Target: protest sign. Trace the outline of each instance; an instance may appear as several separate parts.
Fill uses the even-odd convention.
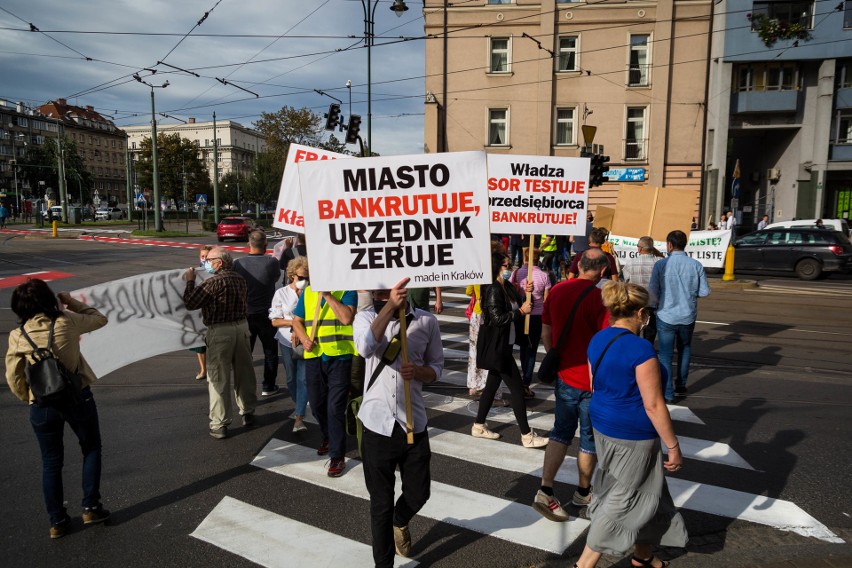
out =
[[[697,191],[668,188],[651,188],[635,185],[622,185],[619,189],[611,231],[616,234],[634,237],[649,235],[658,241],[663,240],[671,230],[680,229],[688,233],[692,218],[695,214],[698,196]]]
[[[500,234],[580,235],[585,233],[585,219],[588,200],[588,185],[590,166],[590,158],[571,158],[547,156],[533,156],[488,154],[488,194],[489,198],[491,231]]]
[[[701,263],[706,268],[723,268],[726,253],[731,237],[731,231],[727,230],[717,231],[692,231],[689,235],[688,243],[684,252]],[[618,258],[622,266],[638,256],[637,246],[639,238],[610,235],[608,240],[613,246],[613,252]],[[665,241],[655,240],[654,245],[659,251],[665,255],[667,250]]]
[[[491,282],[491,261],[487,194],[483,189],[486,183],[486,158],[482,151],[453,153],[305,162],[298,164],[303,207],[305,234],[310,246],[310,272],[312,289],[321,291],[390,288],[403,277],[411,277],[410,287],[451,286]]]
[[[97,309],[109,319],[108,325],[81,337],[81,351],[98,377],[102,376],[129,364],[162,354],[204,345],[204,333],[206,329],[202,322],[200,310],[188,311],[183,302],[185,283],[183,276],[185,268],[140,275],[105,283],[71,292],[73,297]],[[200,279],[207,276],[203,271],[197,271]]]
[[[274,227],[300,233],[304,232],[304,228],[297,163],[305,161],[330,160],[352,157],[346,155],[291,143],[289,148],[281,183],[275,215],[272,223]]]

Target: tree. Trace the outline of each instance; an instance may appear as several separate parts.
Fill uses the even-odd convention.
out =
[[[306,108],[297,109],[293,107],[285,106],[275,113],[261,113],[261,118],[254,123],[255,128],[264,136],[267,146],[267,152],[279,156],[283,159],[287,154],[290,143],[319,147],[323,143],[324,120],[321,116]]]
[[[183,201],[185,179],[187,201],[191,201],[196,194],[210,194],[212,186],[209,175],[195,143],[182,137],[178,133],[170,134],[161,133],[157,135],[159,187],[161,198],[178,202]],[[152,147],[150,137],[142,139],[140,156],[136,164],[139,185],[143,188],[153,188]]]
[[[219,191],[220,204],[225,205],[239,205],[238,201],[245,201],[244,194],[247,180],[232,170],[223,175],[218,185]]]
[[[347,155],[358,155],[358,153],[349,151],[345,143],[337,138],[332,133],[327,140],[319,144],[318,147],[325,150]]]
[[[243,200],[263,205],[277,199],[283,173],[284,159],[271,152],[262,152],[257,155],[252,172],[251,177],[241,183]]]
[[[59,199],[59,147],[63,150],[65,174],[69,202],[75,202],[79,200],[82,191],[84,203],[91,202],[92,175],[87,171],[82,157],[78,154],[76,142],[72,141],[66,137],[56,139],[48,139],[44,145],[30,146],[26,156],[18,160],[20,178],[27,181],[30,188],[30,197],[41,198],[49,191],[54,199]]]

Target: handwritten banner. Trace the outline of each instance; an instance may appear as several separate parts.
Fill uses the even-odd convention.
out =
[[[390,288],[403,277],[411,277],[411,287],[451,286],[491,282],[490,246],[487,193],[481,189],[486,185],[486,160],[484,152],[459,152],[445,154],[381,157],[347,160],[300,162],[298,166],[304,214],[305,233],[310,246],[312,288],[322,291]]]
[[[274,227],[299,233],[304,232],[304,227],[297,164],[300,162],[330,160],[345,158],[351,158],[351,156],[291,143],[289,148],[281,183],[275,216],[272,223]]]
[[[691,231],[685,252],[690,256],[700,262],[706,268],[723,268],[727,249],[731,238],[731,230],[719,230],[717,231]],[[618,258],[621,264],[625,264],[638,255],[637,245],[639,239],[614,235],[609,235],[609,242],[613,244],[614,253]],[[655,241],[654,246],[665,255],[666,251],[666,243],[662,241]]]
[[[585,233],[585,221],[587,205],[590,158],[570,158],[547,156],[533,156],[489,154],[487,158],[491,232],[502,234],[580,235]]]
[[[162,354],[204,345],[204,333],[206,329],[202,322],[200,310],[187,311],[183,301],[184,284],[183,275],[187,269],[176,269],[131,277],[77,290],[71,293],[73,297],[97,309],[107,317],[110,322],[104,327],[81,337],[81,352],[99,377],[132,363]],[[208,274],[198,270],[197,284]]]

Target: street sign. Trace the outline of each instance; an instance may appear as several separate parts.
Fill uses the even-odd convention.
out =
[[[737,199],[740,195],[740,180],[739,178],[735,178],[732,182],[731,189],[732,197]]]
[[[144,194],[140,193],[136,193],[135,196],[135,200],[138,202],[146,200]]]
[[[206,205],[207,203],[207,195],[205,194],[197,194],[196,197],[196,203],[199,205]]]
[[[622,181],[645,182],[645,168],[611,168],[603,174],[610,181]]]

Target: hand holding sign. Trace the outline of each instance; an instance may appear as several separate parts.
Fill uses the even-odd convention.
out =
[[[406,287],[411,278],[405,277],[396,284],[391,290],[388,300],[388,304],[394,309],[403,309],[407,298],[407,291]]]

